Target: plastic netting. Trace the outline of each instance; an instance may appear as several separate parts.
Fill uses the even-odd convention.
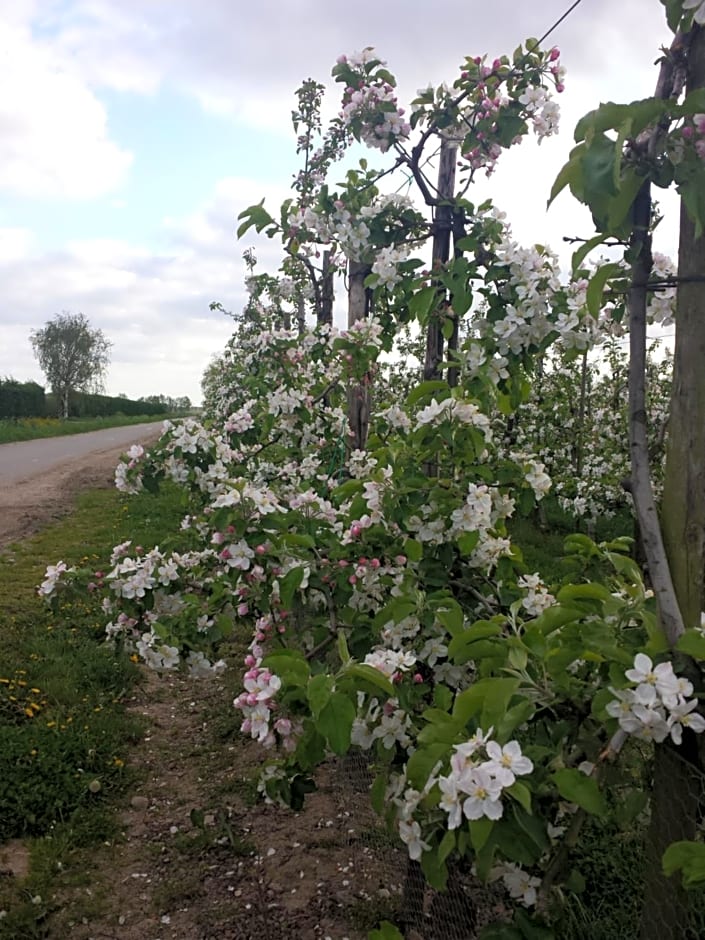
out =
[[[558,916],[554,929],[557,940],[705,940],[705,889],[683,890],[679,873],[667,879],[662,873],[661,859],[666,846],[680,840],[705,841],[705,773],[685,761],[672,747],[660,747],[654,767],[653,791],[647,808],[629,828],[612,830],[590,820],[584,835],[587,844],[576,846],[575,867],[584,870],[590,883],[584,896],[576,896]],[[377,901],[382,917],[393,922],[409,940],[474,940],[486,925],[511,921],[511,904],[501,884],[486,884],[473,877],[468,862],[450,867],[447,891],[438,893],[425,882],[420,866],[410,861],[404,845],[389,832],[370,805],[369,790],[374,774],[364,753],[352,752],[335,765],[339,804],[350,821],[347,838],[354,871],[375,871],[375,882],[356,885],[361,897]]]

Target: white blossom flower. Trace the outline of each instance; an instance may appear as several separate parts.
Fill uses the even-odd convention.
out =
[[[467,819],[474,820],[484,817],[494,820],[499,819],[503,813],[503,806],[500,798],[502,789],[501,784],[486,770],[481,767],[477,767],[472,770],[469,782],[463,787],[470,794],[463,804],[463,812]]]
[[[533,772],[533,764],[531,760],[522,754],[518,741],[511,741],[502,747],[497,742],[491,741],[486,744],[486,750],[489,760],[482,767],[495,777],[502,787],[510,787],[515,781],[515,776],[527,774]]]

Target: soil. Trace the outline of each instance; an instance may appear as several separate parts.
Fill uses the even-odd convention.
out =
[[[114,485],[114,471],[120,457],[125,450],[125,444],[115,448],[69,461],[48,472],[30,477],[0,491],[0,549],[31,535],[70,512],[79,493],[87,489],[107,488]]]

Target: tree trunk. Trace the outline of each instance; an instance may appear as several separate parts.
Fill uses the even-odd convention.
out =
[[[333,272],[331,266],[331,255],[330,251],[324,251],[323,256],[321,280],[321,306],[318,312],[318,325],[328,324],[332,326],[333,320],[334,287],[333,282]]]
[[[703,591],[705,530],[705,286],[695,278],[705,278],[705,237],[695,238],[695,227],[682,204],[681,209],[677,302],[672,395],[669,414],[666,468],[662,508],[662,526],[674,584],[686,628],[699,625],[704,597]],[[689,57],[689,75],[688,90],[705,87],[705,30],[699,29],[693,36]]]
[[[698,626],[703,605],[703,569],[705,562],[705,345],[705,298],[702,281],[689,280],[705,276],[705,238],[695,238],[695,229],[682,204],[681,213],[673,386],[669,417],[666,469],[661,515],[664,546],[684,627]],[[695,839],[701,809],[702,789],[698,749],[694,734],[686,733],[681,749],[665,745],[656,748],[650,828],[648,835],[649,854],[640,940],[676,940],[697,935],[689,930],[688,894],[681,887],[679,874],[667,879],[662,873],[661,858],[671,842]],[[691,37],[687,68],[687,91],[705,87],[705,31],[696,26]],[[671,647],[678,639],[665,627]]]
[[[371,396],[370,377],[366,376],[362,381],[351,381],[348,387],[348,415],[350,431],[350,439],[349,446],[351,450],[365,450],[369,424],[370,403]],[[371,272],[371,265],[350,260],[348,264],[348,326],[352,326],[357,320],[367,319],[370,313],[372,292],[365,285],[365,280]]]
[[[449,260],[451,237],[453,225],[453,209],[452,202],[455,192],[455,184],[457,143],[444,140],[441,145],[438,181],[438,197],[439,203],[436,207],[434,223],[434,233],[432,247],[432,274],[439,264],[444,264]],[[427,329],[424,380],[440,378],[440,364],[443,360],[444,340],[442,330],[441,311],[443,304],[442,289],[439,285],[439,299],[435,310],[431,312]]]

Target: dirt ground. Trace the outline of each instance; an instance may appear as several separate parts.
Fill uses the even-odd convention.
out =
[[[0,490],[0,549],[35,533],[45,526],[71,511],[76,495],[86,489],[114,486],[114,469],[126,446],[122,445],[113,449],[78,458],[43,474],[33,476],[14,485]]]

